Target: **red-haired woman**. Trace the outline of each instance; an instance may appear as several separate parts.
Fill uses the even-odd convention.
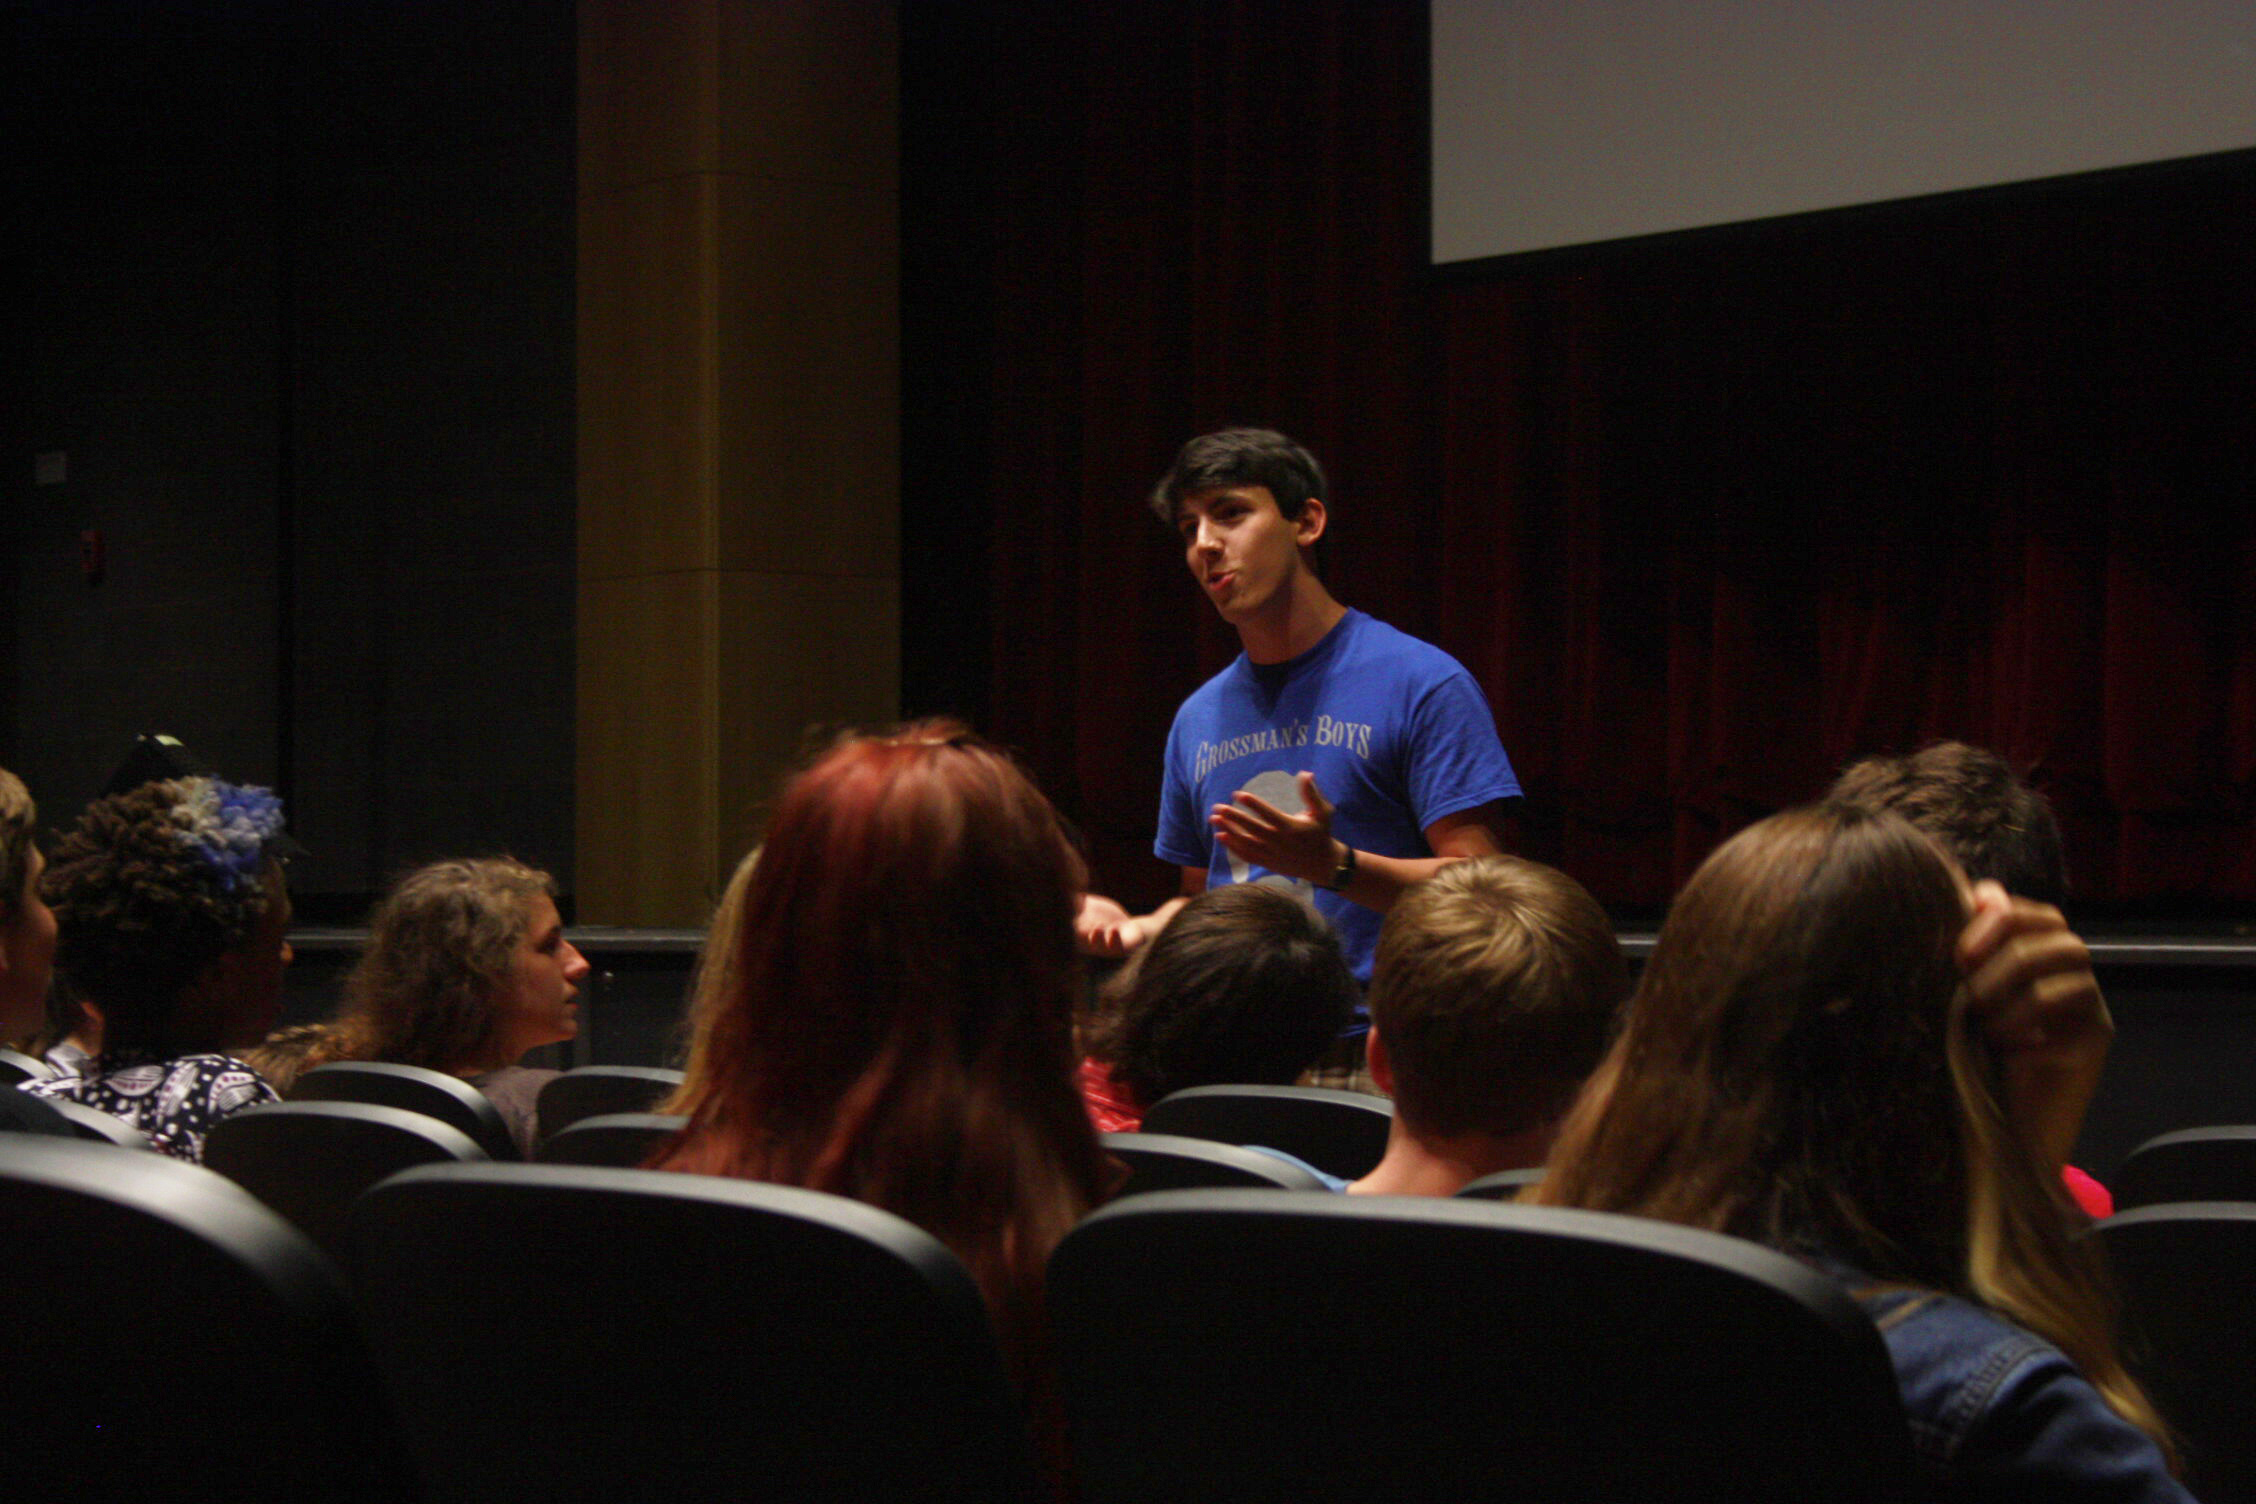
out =
[[[1052,807],[1011,759],[949,721],[842,739],[786,784],[738,902],[724,905],[692,1003],[693,1040],[684,1084],[666,1107],[690,1118],[680,1137],[653,1159],[655,1167],[804,1186],[860,1199],[922,1226],[961,1257],[987,1297],[1007,1352],[1024,1380],[1033,1378],[1040,1345],[1039,1282],[1047,1254],[1107,1188],[1107,1167],[1073,1082],[1071,1023],[1081,974],[1072,921],[1084,873]]]

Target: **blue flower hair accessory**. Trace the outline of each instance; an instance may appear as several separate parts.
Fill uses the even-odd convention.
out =
[[[263,787],[234,785],[208,776],[181,780],[184,798],[173,808],[174,837],[219,876],[226,892],[235,893],[257,883],[267,858],[267,847],[283,830],[283,813],[279,798]]]

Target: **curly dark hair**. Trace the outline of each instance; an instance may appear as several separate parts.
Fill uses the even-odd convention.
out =
[[[245,944],[279,893],[279,864],[266,849],[280,828],[262,829],[239,820],[221,830],[213,820],[236,812],[232,802],[253,796],[271,808],[273,796],[206,778],[161,781],[93,802],[58,844],[42,881],[42,894],[58,918],[57,965],[103,1014],[113,1039],[161,1032],[182,992],[220,956]]]
[[[1359,992],[1330,925],[1314,908],[1285,890],[1265,884],[1232,884],[1202,892],[1179,910],[1115,977],[1106,992],[1111,1018],[1100,1027],[1091,1052],[1145,1107],[1190,1086],[1223,1084],[1291,1084],[1320,1057],[1352,1016]]]

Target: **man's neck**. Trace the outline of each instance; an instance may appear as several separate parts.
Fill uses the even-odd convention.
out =
[[[1388,1146],[1380,1164],[1367,1176],[1350,1184],[1352,1194],[1450,1196],[1474,1179],[1506,1170],[1536,1168],[1545,1163],[1554,1131],[1548,1124],[1505,1137],[1474,1133],[1452,1139],[1423,1141],[1409,1133],[1398,1116],[1390,1130]]]
[[[1241,644],[1250,662],[1265,665],[1285,662],[1315,647],[1343,618],[1347,609],[1333,598],[1318,577],[1303,570],[1291,589],[1281,592],[1272,609],[1238,624]]]

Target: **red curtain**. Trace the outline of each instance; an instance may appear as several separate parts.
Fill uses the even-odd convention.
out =
[[[1142,499],[1183,438],[1231,422],[1275,425],[1308,443],[1331,468],[1337,505],[1328,574],[1338,596],[1454,652],[1486,687],[1528,794],[1514,837],[1618,905],[1658,904],[1720,837],[1765,812],[1812,797],[1850,756],[1952,736],[1995,747],[2028,767],[2062,812],[2081,898],[2202,908],[2256,899],[2256,352],[2256,160],[2229,159],[1525,259],[1454,276],[1425,268],[1425,45],[1414,7],[1332,3],[1044,3],[965,5],[993,66],[962,85],[993,101],[979,157],[992,327],[946,376],[986,394],[988,465],[965,503],[988,509],[987,604],[991,730],[1018,747],[1088,836],[1103,885],[1148,901],[1173,881],[1149,854],[1163,738],[1175,704],[1236,651]]]

